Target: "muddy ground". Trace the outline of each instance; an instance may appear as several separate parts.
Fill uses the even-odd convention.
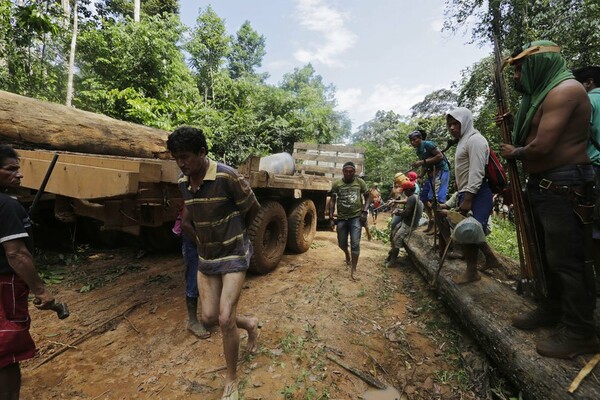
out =
[[[397,268],[385,268],[383,264],[388,248],[381,240],[366,241],[363,234],[358,282],[351,282],[342,251],[337,248],[335,232],[319,231],[310,251],[300,255],[286,254],[277,269],[268,275],[248,275],[237,312],[258,317],[262,324],[258,355],[248,355],[243,352],[246,340],[242,330],[239,372],[242,399],[349,399],[372,398],[365,393],[375,388],[331,359],[333,358],[398,390],[403,399],[462,399],[507,398],[504,386],[475,344],[461,332],[435,294],[414,270],[403,252]],[[32,310],[32,333],[39,349],[39,355],[23,364],[22,399],[220,399],[224,375],[221,335],[217,328],[209,340],[199,340],[187,331],[182,259],[180,253],[140,255],[136,249],[100,250],[80,247],[76,254],[45,252],[40,257],[40,268],[57,283],[51,286],[58,300],[68,303],[72,316],[60,322],[52,312]],[[377,227],[382,229],[386,222],[386,215],[381,215]],[[391,399],[400,397],[382,395],[374,398]]]

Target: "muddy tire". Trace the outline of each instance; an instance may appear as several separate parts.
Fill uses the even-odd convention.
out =
[[[288,229],[285,211],[281,205],[275,201],[264,201],[257,215],[252,224],[248,229],[248,234],[254,248],[254,253],[251,262],[249,270],[255,273],[264,274],[268,273],[276,268],[284,252],[287,240]]]
[[[304,199],[294,203],[288,218],[288,233],[287,248],[291,251],[297,253],[304,253],[310,248],[316,233],[317,219],[316,208],[312,200],[308,199]]]

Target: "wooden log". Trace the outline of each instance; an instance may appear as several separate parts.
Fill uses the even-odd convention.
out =
[[[458,286],[450,278],[464,271],[466,267],[463,260],[446,260],[445,265],[437,281],[437,289],[445,304],[454,311],[462,323],[504,375],[523,391],[525,398],[534,400],[561,399],[600,399],[600,385],[596,379],[589,379],[583,382],[574,394],[567,393],[571,382],[593,354],[583,356],[571,361],[542,357],[535,351],[535,342],[553,331],[546,329],[531,332],[521,331],[511,326],[511,317],[519,313],[529,311],[535,307],[530,299],[519,296],[512,288],[483,274],[480,281]],[[432,251],[432,238],[418,231],[412,235],[405,248],[416,267],[429,283],[435,274],[438,263],[437,251]],[[599,321],[597,308],[595,321]]]
[[[0,140],[18,147],[70,151],[83,153],[148,158],[170,158],[165,146],[168,132],[157,129],[118,120],[101,115],[53,103],[37,100],[6,92],[0,90]]]

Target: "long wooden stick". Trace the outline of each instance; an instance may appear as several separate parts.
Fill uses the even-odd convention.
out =
[[[148,302],[147,300],[136,303],[128,308],[124,311],[119,314],[112,317],[106,321],[96,326],[69,344],[54,353],[48,357],[32,368],[34,370],[38,368],[69,349],[72,348],[81,343],[99,329],[107,325],[116,319],[123,317],[129,312],[139,306]]]
[[[370,385],[379,389],[382,390],[386,389],[386,385],[376,379],[371,375],[346,364],[338,358],[330,354],[327,354],[327,358],[332,361],[339,365],[364,381]]]
[[[574,393],[577,389],[583,380],[594,368],[600,361],[600,353],[598,353],[584,366],[570,385],[568,389],[568,393]]]

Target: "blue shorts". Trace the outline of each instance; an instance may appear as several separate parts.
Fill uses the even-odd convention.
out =
[[[480,222],[486,235],[488,234],[487,227],[489,218],[492,212],[493,206],[493,194],[488,183],[484,181],[479,190],[473,198],[471,211],[475,219]],[[461,204],[464,198],[464,191],[459,194],[459,204]]]
[[[199,259],[196,244],[185,236],[185,234],[182,234],[182,251],[185,267],[186,293],[186,297],[199,298],[198,283],[198,267]]]
[[[433,201],[432,180],[434,180],[435,186],[436,197],[438,203],[445,203],[447,199],[447,195],[450,175],[449,171],[437,171],[435,177],[436,178],[432,178],[426,177],[423,187],[421,189],[419,196],[422,202]]]

